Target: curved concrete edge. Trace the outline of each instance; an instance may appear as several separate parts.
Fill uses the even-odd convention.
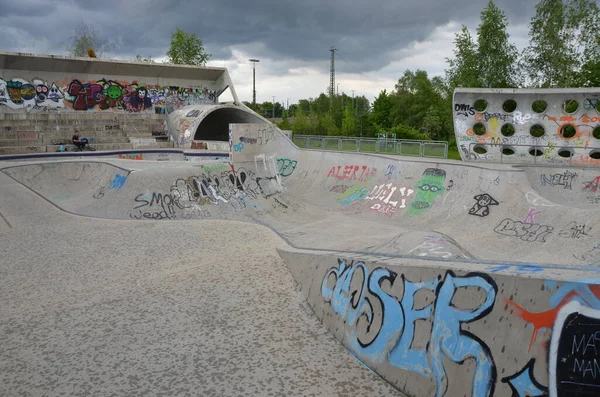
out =
[[[58,152],[29,154],[7,155],[0,156],[0,161],[29,160],[37,160],[41,159],[48,160],[56,160],[100,157],[105,158],[114,158],[132,160],[174,161],[193,161],[197,159],[203,160],[207,158],[224,159],[229,159],[229,152],[219,152],[203,150],[181,149],[135,149],[131,150],[107,151]]]
[[[291,249],[278,249],[279,253],[297,282],[309,305],[320,320],[351,353],[397,388],[411,396],[554,396],[572,393],[596,393],[598,386],[596,353],[598,342],[593,335],[600,335],[600,279],[596,269],[584,270],[559,269],[535,265],[481,265],[470,263],[442,263],[416,259],[387,258],[379,255],[361,255]]]

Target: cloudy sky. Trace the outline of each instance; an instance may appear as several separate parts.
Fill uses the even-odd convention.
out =
[[[257,57],[257,101],[275,101],[293,103],[302,98],[315,97],[326,90],[329,83],[330,46],[336,46],[336,80],[342,93],[364,95],[371,100],[383,89],[392,90],[395,83],[406,69],[424,69],[432,76],[443,74],[446,67],[445,58],[452,56],[454,35],[464,23],[475,34],[481,12],[488,0],[330,0],[326,1],[310,0],[297,1],[277,0],[221,0],[212,2],[185,0],[0,0],[0,51],[38,53],[64,55],[78,21],[96,28],[102,38],[116,43],[115,49],[106,53],[104,57],[132,60],[136,54],[162,60],[169,46],[171,33],[177,28],[196,33],[203,41],[205,48],[212,56],[208,66],[227,66],[240,100],[252,101],[252,65],[247,59]],[[496,4],[508,15],[511,39],[521,49],[527,44],[528,24],[534,13],[535,0],[497,0]]]

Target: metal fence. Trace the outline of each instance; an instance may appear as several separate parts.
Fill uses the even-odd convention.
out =
[[[292,139],[296,145],[303,148],[329,150],[388,154],[423,157],[448,158],[448,142],[444,141],[432,141],[410,140],[394,139],[396,140],[382,140],[374,138],[358,138],[335,136],[299,135],[295,135]]]

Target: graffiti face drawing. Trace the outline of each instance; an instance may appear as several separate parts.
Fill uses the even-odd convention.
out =
[[[408,210],[408,215],[418,215],[430,209],[437,196],[445,191],[444,182],[445,184],[446,173],[444,170],[432,168],[428,168],[423,173],[421,178],[417,183],[415,187],[417,194],[415,197]]]

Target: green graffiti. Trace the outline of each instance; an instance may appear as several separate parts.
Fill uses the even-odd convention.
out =
[[[415,187],[417,194],[408,209],[408,215],[419,215],[431,208],[437,196],[445,191],[444,183],[446,178],[446,173],[444,170],[432,168],[428,168],[423,173],[421,178],[417,183]]]

